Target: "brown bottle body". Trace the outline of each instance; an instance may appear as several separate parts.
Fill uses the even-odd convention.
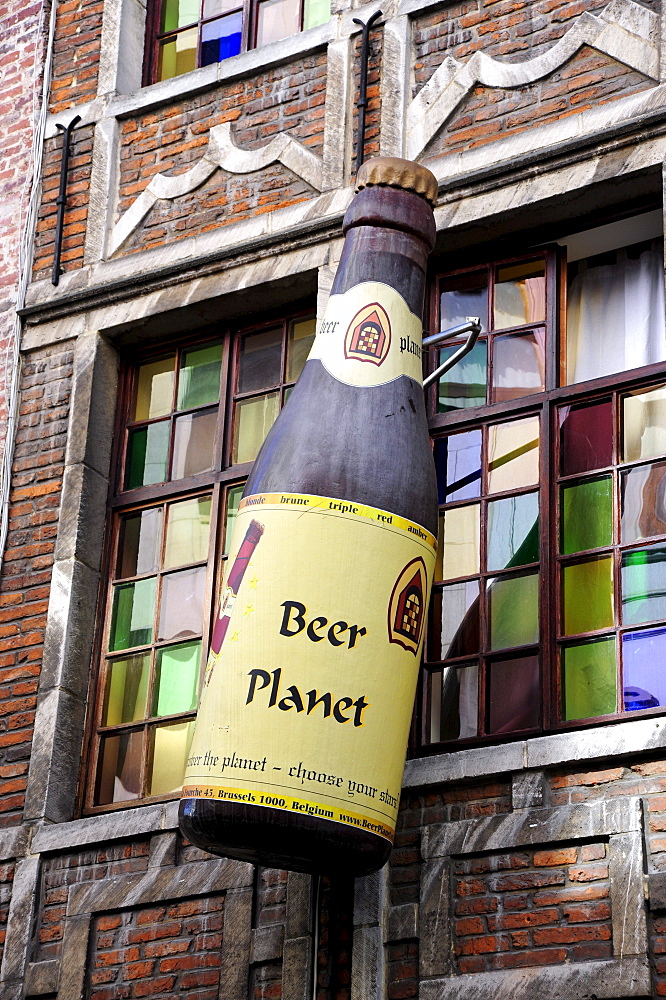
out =
[[[307,361],[289,400],[261,448],[243,495],[277,492],[312,494],[365,504],[400,515],[437,534],[437,500],[435,474],[429,441],[422,385],[405,375],[383,385],[360,388],[345,384],[330,375],[319,359]],[[214,853],[265,865],[315,873],[341,873],[358,877],[380,868],[388,858],[392,844],[377,835],[323,819],[260,806],[201,799],[183,799],[180,809],[180,828],[191,842]],[[434,222],[431,208],[420,196],[401,189],[370,187],[358,193],[345,218],[346,242],[331,294],[341,293],[364,281],[384,282],[400,293],[413,313],[422,317],[427,256],[434,242]]]

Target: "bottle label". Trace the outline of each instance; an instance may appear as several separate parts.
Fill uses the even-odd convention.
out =
[[[204,798],[253,804],[346,824],[391,840],[394,832],[437,542],[425,528],[395,514],[362,504],[311,495],[265,493],[243,498],[235,524],[227,575],[231,575],[239,549],[253,522],[263,530],[242,576],[220,652],[210,656],[182,793],[184,798]]]
[[[392,381],[405,374],[422,384],[422,323],[395,289],[381,282],[363,282],[340,294],[330,296],[308,360],[319,359],[330,374],[341,382],[358,387],[378,386]]]

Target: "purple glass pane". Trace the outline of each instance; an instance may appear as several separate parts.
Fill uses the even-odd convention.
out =
[[[624,634],[622,642],[623,662],[623,702],[625,711],[633,711],[666,705],[666,627]]]
[[[597,404],[587,406],[565,407],[560,408],[560,475],[571,475],[607,467],[612,464],[613,446],[613,429],[612,402],[608,400]]]
[[[540,691],[538,656],[534,655],[492,663],[490,667],[489,733],[514,732],[537,727],[539,723]]]

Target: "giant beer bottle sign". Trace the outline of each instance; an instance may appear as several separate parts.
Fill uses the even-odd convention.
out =
[[[386,510],[331,497],[286,492],[255,494],[241,500],[228,561],[229,569],[214,632],[197,723],[182,796],[264,806],[345,824],[391,840],[395,827],[407,738],[423,641],[436,540],[426,528]],[[360,387],[380,385],[406,374],[421,382],[421,324],[396,290],[379,282],[365,282],[331,297],[310,357],[317,358],[336,379]]]

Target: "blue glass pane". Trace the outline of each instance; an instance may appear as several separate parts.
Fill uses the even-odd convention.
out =
[[[475,430],[438,439],[434,444],[434,455],[437,475],[439,504],[444,504],[449,502],[476,498],[480,495],[481,475],[481,430]]]
[[[238,12],[204,25],[202,29],[201,64],[204,66],[224,60],[239,53],[241,48],[242,24],[242,12]]]
[[[666,628],[660,628],[631,633],[626,633],[623,637],[623,694],[625,711],[637,710],[666,705]]]

